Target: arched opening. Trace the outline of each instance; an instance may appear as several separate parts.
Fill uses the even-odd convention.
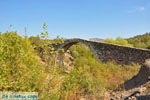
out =
[[[75,43],[70,43],[70,44],[66,46],[66,45],[63,47],[67,47],[68,50],[70,50],[70,53],[73,58],[74,58],[73,63],[72,62],[74,68],[72,69],[71,70],[69,74],[72,74],[75,78],[77,80],[68,79],[71,80],[71,85],[76,84],[77,84],[84,90],[89,92],[91,91],[95,92],[96,91],[113,90],[117,88],[127,80],[129,79],[138,72],[139,66],[124,66],[119,65],[114,62],[103,63],[98,61],[91,50],[91,48],[85,44],[81,42],[82,43],[73,42]],[[81,82],[80,84],[77,82]],[[92,88],[92,90],[89,89]],[[134,67],[134,69],[132,68]],[[71,76],[70,78],[72,78]],[[75,73],[77,74],[74,74]],[[93,87],[90,87],[91,86]]]
[[[74,63],[75,64],[75,69],[78,68],[78,66],[80,66],[80,68],[79,69],[82,69],[82,67],[89,68],[90,73],[95,73],[95,72],[99,72],[98,74],[95,74],[99,76],[106,76],[103,78],[100,79],[106,79],[105,81],[107,80],[107,83],[111,84],[111,86],[116,87],[112,85],[113,83],[110,83],[114,81],[115,85],[118,85],[121,84],[121,83],[119,83],[120,79],[123,85],[123,82],[125,82],[124,86],[126,90],[129,90],[133,88],[141,86],[142,85],[149,81],[148,76],[149,74],[145,74],[145,71],[146,73],[150,73],[150,72],[148,72],[147,68],[143,67],[139,70],[140,67],[138,65],[128,65],[128,64],[131,64],[133,62],[141,64],[148,58],[150,57],[149,52],[148,50],[138,49],[137,48],[130,48],[130,47],[118,46],[118,45],[106,44],[106,43],[97,43],[97,42],[92,42],[87,40],[70,40],[70,41],[67,41],[59,46],[61,48],[64,48],[66,52],[69,48],[73,47],[76,44],[80,43],[80,45],[77,46],[80,46],[80,48],[78,48],[75,51],[78,51],[79,53],[78,53],[81,56],[75,57],[77,60],[75,60],[76,62]],[[84,55],[85,52],[86,52],[86,48],[88,48],[90,53],[92,52],[92,56],[89,57],[86,54]],[[98,62],[98,60],[109,61],[108,63],[104,64],[100,62]],[[131,76],[135,75],[136,73],[138,73],[136,76],[131,79]],[[122,66],[117,64],[118,64],[124,64],[129,66]],[[81,44],[84,45],[83,47],[86,47],[86,48],[81,48]],[[118,63],[118,64],[115,63],[111,61],[113,60]],[[127,84],[134,83],[134,84],[130,85],[130,86]],[[95,59],[95,57],[98,58],[98,60]],[[95,72],[92,72],[94,68]],[[83,52],[80,52],[78,51],[79,50]],[[105,73],[102,74],[102,72],[105,72]],[[126,83],[125,80],[128,80]],[[95,57],[93,55],[97,55]],[[94,57],[94,59],[92,58],[92,56]],[[99,68],[103,68],[103,69],[99,69]],[[88,67],[85,67],[85,66],[88,66]],[[101,74],[99,75],[99,73],[101,73]],[[84,70],[86,72],[86,70]],[[105,71],[107,71],[106,73]],[[129,81],[128,79],[130,79]],[[118,79],[119,81],[117,81]],[[140,83],[139,81],[141,81]],[[121,61],[120,58],[121,58]],[[138,71],[139,71],[139,74]]]
[[[85,41],[81,40],[82,41],[72,40],[74,41],[70,41],[64,42],[65,43],[59,45],[59,48],[64,48],[66,52],[68,49],[71,50],[73,49],[71,48],[75,48],[74,53],[75,60],[73,61],[74,67],[74,68],[70,71],[68,79],[64,84],[68,85],[64,88],[68,90],[70,89],[75,90],[74,89],[78,88],[79,91],[74,90],[77,92],[77,94],[80,90],[83,93],[99,92],[103,90],[113,90],[117,88],[120,84],[124,84],[126,90],[129,90],[133,88],[138,87],[144,84],[148,81],[148,77],[150,72],[148,72],[149,67],[146,68],[142,66],[142,67],[139,72],[139,66],[135,65],[131,66],[122,66],[116,63],[112,62],[105,63],[99,62],[96,59],[93,52],[91,51],[93,50],[97,51],[99,57],[102,58],[106,59],[106,60],[110,58],[110,60],[114,59],[114,61],[122,62],[125,64],[129,64],[127,63],[132,61],[139,62],[143,62],[143,59],[145,59],[149,57],[148,50],[141,50],[139,49],[126,47],[109,44],[101,43],[97,43],[89,41]],[[130,79],[133,75],[137,75],[136,76],[131,79]],[[121,61],[119,57],[122,57]],[[149,74],[145,74],[145,72],[147,73]],[[73,50],[72,53],[70,54],[73,54]],[[85,52],[88,51],[89,53]],[[126,82],[124,81],[129,80]],[[92,55],[87,55],[90,54]],[[111,57],[106,57],[109,56]],[[127,58],[125,59],[122,58]]]

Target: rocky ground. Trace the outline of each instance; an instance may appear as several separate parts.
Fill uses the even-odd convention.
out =
[[[103,99],[106,100],[150,100],[150,89],[149,85],[150,87],[150,82],[147,83],[137,88],[132,89],[127,91],[115,91],[117,92],[113,91],[107,94],[109,94],[110,95],[108,99]]]
[[[81,97],[79,100],[150,100],[150,89],[149,85],[150,87],[150,82],[148,82],[148,83],[140,87],[132,89],[132,90],[127,91],[121,90],[115,91],[111,90],[113,91],[108,91],[100,94],[100,93],[95,94],[93,95],[89,95]]]

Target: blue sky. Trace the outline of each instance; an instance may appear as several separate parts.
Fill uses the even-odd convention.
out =
[[[8,30],[18,31],[17,32],[22,35],[24,34],[24,27],[28,27],[27,28],[28,35],[39,35],[42,29],[42,25],[45,21],[48,25],[48,30],[50,34],[51,38],[53,38],[58,35],[65,38],[82,38],[86,39],[91,38],[108,38],[112,37],[115,38],[119,36],[126,38],[141,34],[143,34],[146,32],[150,32],[150,0],[0,0],[1,9],[0,10],[1,14],[0,15],[0,32],[4,32]],[[11,23],[13,26],[11,29],[9,26]]]

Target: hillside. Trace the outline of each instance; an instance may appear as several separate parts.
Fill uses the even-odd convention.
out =
[[[146,34],[136,36],[128,39],[127,40],[131,45],[132,43],[134,47],[141,48],[150,49],[150,33],[144,33]]]

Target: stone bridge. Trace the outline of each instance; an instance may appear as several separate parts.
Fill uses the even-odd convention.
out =
[[[104,63],[112,60],[118,63],[119,64],[124,65],[128,65],[133,63],[137,63],[141,65],[142,66],[138,74],[131,79],[125,82],[124,87],[127,90],[131,89],[135,87],[137,87],[144,84],[149,81],[150,71],[150,61],[147,60],[150,59],[150,50],[145,49],[141,49],[129,47],[117,45],[111,44],[100,42],[96,42],[87,40],[79,39],[70,39],[65,41],[61,44],[56,44],[50,45],[48,46],[52,46],[57,50],[64,48],[65,51],[69,49],[72,45],[79,43],[85,44],[85,45],[89,47],[98,60],[104,62]]]
[[[146,61],[145,60],[150,58],[150,50],[134,48],[123,46],[122,46],[111,44],[101,42],[97,42],[91,41],[80,39],[69,39],[71,40],[66,40],[64,43],[55,45],[54,48],[60,50],[58,49],[64,48],[65,51],[69,49],[72,45],[79,43],[86,44],[84,45],[88,46],[93,53],[99,61],[105,62],[113,60],[117,62],[118,64],[127,65],[134,63],[142,64]]]

